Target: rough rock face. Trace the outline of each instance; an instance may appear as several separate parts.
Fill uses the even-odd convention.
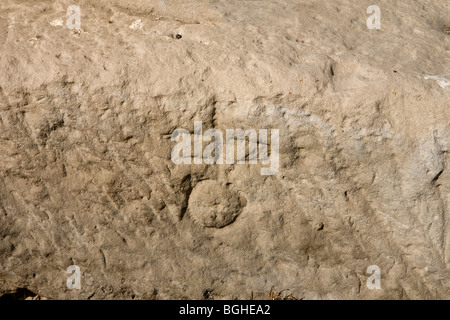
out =
[[[68,0],[1,0],[0,13],[0,295],[22,288],[51,299],[86,299],[251,298],[266,298],[272,286],[302,299],[416,299],[450,299],[450,37],[443,28],[450,25],[450,3],[446,1],[287,0],[261,1],[77,0],[82,13],[80,30],[66,27]],[[251,164],[248,146],[245,164],[175,164],[171,158],[173,132],[180,127],[194,134],[194,120],[203,122],[203,132],[215,128],[225,135],[226,129],[279,129],[279,169],[275,175],[261,175],[262,163]],[[375,4],[381,8],[381,29],[367,29],[367,7]],[[81,289],[70,290],[66,285],[68,266],[81,267]],[[381,269],[381,290],[369,290],[367,268],[373,264]]]

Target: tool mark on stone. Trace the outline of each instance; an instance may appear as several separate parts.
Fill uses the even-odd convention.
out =
[[[105,269],[107,264],[106,260],[106,257],[102,249],[99,249],[100,253],[102,257],[103,266]]]
[[[403,228],[403,229],[410,230],[413,228],[402,223],[398,220],[391,216],[385,213],[380,211],[381,210],[377,210],[375,211],[389,220],[395,223]]]
[[[181,221],[185,215],[188,207],[189,201],[193,189],[192,185],[191,176],[190,174],[186,176],[182,180],[181,184],[182,192],[183,193],[185,198],[184,199],[181,208],[179,216],[179,220]]]

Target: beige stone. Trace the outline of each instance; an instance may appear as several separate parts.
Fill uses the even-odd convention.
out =
[[[275,298],[274,293],[286,289],[286,296],[307,299],[450,299],[450,86],[450,38],[443,27],[450,25],[448,1],[402,1],[381,2],[381,30],[368,30],[366,9],[373,1],[326,0],[242,1],[116,1],[80,0],[81,29],[69,30],[66,25],[68,1],[2,0],[0,10],[0,296],[24,287],[34,295],[51,299],[201,299],[207,296],[213,299]],[[280,129],[279,171],[270,177],[260,175],[261,164],[175,165],[171,160],[171,133],[179,127],[192,131],[196,119],[207,129]],[[81,290],[69,290],[66,284],[70,264],[81,268]],[[369,290],[367,268],[374,265],[381,269],[381,290]]]

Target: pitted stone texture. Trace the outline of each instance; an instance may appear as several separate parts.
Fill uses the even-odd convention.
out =
[[[443,25],[450,25],[448,0],[381,1],[381,30],[366,29],[367,9],[372,0],[286,0],[280,1],[206,0],[76,0],[81,9],[81,30],[66,28],[68,0],[0,0],[0,294],[26,291],[52,299],[202,299],[206,296],[217,299],[266,299],[272,287],[305,299],[450,299],[450,89],[435,79],[450,79],[450,36],[443,31]],[[279,170],[274,176],[260,176],[261,164],[173,164],[171,134],[179,127],[193,133],[194,121],[202,121],[204,133],[209,129],[280,129]],[[382,271],[382,290],[369,290],[366,285],[369,265],[377,265]],[[68,266],[79,265],[82,275],[80,291],[66,288]],[[128,27],[139,20],[139,28]]]

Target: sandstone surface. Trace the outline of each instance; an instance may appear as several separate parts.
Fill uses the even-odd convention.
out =
[[[77,0],[1,0],[0,11],[0,296],[22,289],[50,299],[230,299],[267,298],[272,287],[302,299],[450,299],[450,36],[444,30],[450,23],[450,2],[435,0],[362,1],[251,0],[165,0]],[[172,132],[181,127],[194,134],[194,120],[203,122],[203,130],[252,129],[279,129],[279,168],[275,175],[261,175],[262,164],[176,164],[171,160]],[[69,290],[66,269],[73,264],[81,268],[81,290]],[[371,290],[366,286],[368,266],[378,266],[381,271],[381,290]],[[381,29],[369,29],[366,24],[370,4],[381,8]],[[80,29],[67,28],[67,8],[75,4],[81,8]]]

